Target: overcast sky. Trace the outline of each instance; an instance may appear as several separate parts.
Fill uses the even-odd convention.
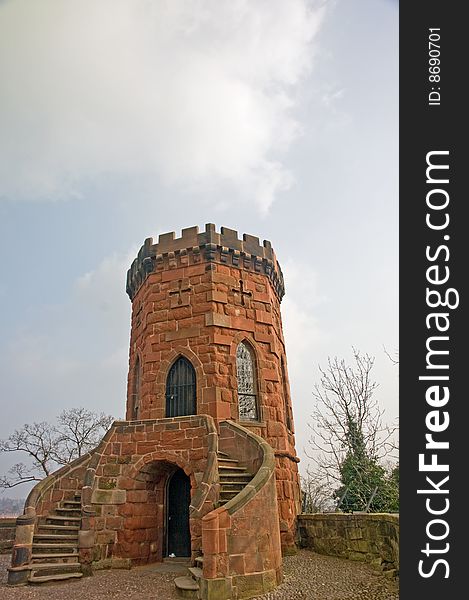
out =
[[[309,416],[313,409],[312,390],[329,355],[350,359],[352,345],[377,357],[373,375],[380,385],[376,393],[390,423],[398,414],[398,370],[384,354],[383,345],[392,353],[398,348],[398,3],[391,0],[336,0],[317,2],[302,0],[34,0],[0,0],[0,255],[3,263],[0,284],[0,395],[2,407],[0,438],[27,422],[53,419],[62,409],[81,406],[123,417],[125,406],[131,304],[125,293],[125,274],[144,238],[210,222],[271,240],[284,272],[287,290],[282,306],[299,454],[305,469]],[[17,460],[0,456],[0,473]],[[19,488],[4,495],[21,496],[28,490]]]

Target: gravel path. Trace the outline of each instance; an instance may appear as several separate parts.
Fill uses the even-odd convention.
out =
[[[361,563],[319,555],[303,549],[295,556],[284,558],[284,583],[273,592],[257,598],[264,600],[398,600],[399,596],[396,584],[368,565]],[[176,600],[173,581],[180,573],[156,572],[149,566],[129,570],[97,571],[93,577],[85,578],[81,580],[44,586],[30,586],[11,588],[6,585],[6,568],[9,563],[9,556],[0,556],[0,599],[6,600]]]

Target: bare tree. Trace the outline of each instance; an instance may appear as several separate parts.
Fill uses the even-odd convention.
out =
[[[312,472],[308,470],[306,476],[300,476],[302,497],[302,513],[307,514],[324,512],[333,510],[335,506],[330,493],[327,483]]]
[[[389,455],[395,447],[393,436],[397,428],[386,425],[383,421],[383,411],[380,407],[374,393],[378,385],[370,376],[374,363],[374,358],[353,348],[354,363],[350,367],[343,359],[329,358],[327,370],[320,367],[321,379],[315,386],[313,394],[316,401],[316,407],[312,415],[310,449],[314,451],[309,455],[315,462],[314,475],[324,480],[332,494],[343,482],[345,466],[350,477],[355,469],[356,479],[368,477],[367,472],[372,471],[376,476],[376,470],[373,466]]]
[[[15,464],[6,475],[0,477],[0,488],[6,489],[15,487],[21,484],[39,481],[50,474],[59,465],[64,465],[68,463],[95,447],[104,433],[113,421],[113,417],[103,413],[98,414],[83,408],[64,410],[58,418],[58,425],[53,425],[46,422],[27,424],[4,440],[0,440],[0,452],[7,453],[19,452],[27,457],[29,464],[22,462]]]
[[[21,462],[14,465],[9,471],[8,475],[0,477],[0,488],[9,488],[14,487],[22,483],[37,481],[50,474],[53,461],[52,455],[54,447],[54,434],[53,429],[47,422],[25,424],[22,429],[17,430],[6,440],[0,440],[0,452],[8,453],[17,452],[26,454],[33,464],[29,466]]]
[[[395,349],[392,356],[385,346],[383,346],[383,349],[385,354],[394,365],[398,365],[399,363],[399,350]]]
[[[61,413],[58,418],[58,425],[54,428],[56,441],[56,445],[52,454],[54,461],[58,464],[64,465],[81,456],[90,450],[97,446],[104,432],[109,428],[113,421],[113,417],[102,413],[98,414],[83,408],[72,408]]]

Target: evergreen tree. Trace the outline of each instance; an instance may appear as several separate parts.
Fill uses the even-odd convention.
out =
[[[329,359],[329,369],[320,371],[322,376],[320,385],[315,386],[316,409],[313,416],[311,445],[317,452],[311,456],[316,462],[315,477],[321,476],[328,484],[339,509],[344,511],[397,512],[399,508],[399,470],[397,466],[389,473],[381,463],[394,447],[392,437],[395,429],[382,424],[382,411],[373,395],[377,385],[371,378],[370,373],[375,359],[354,350],[355,366],[349,367],[343,360]]]

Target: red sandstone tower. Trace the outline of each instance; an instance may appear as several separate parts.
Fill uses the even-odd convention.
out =
[[[218,234],[213,224],[207,224],[204,232],[200,233],[197,226],[182,230],[182,237],[176,238],[174,233],[159,235],[158,244],[147,238],[128,272],[127,291],[132,301],[132,319],[127,409],[127,419],[158,419],[180,415],[210,414],[217,425],[225,419],[233,420],[266,440],[275,451],[277,494],[283,550],[294,545],[295,520],[299,510],[299,485],[292,410],[280,306],[284,293],[283,275],[270,242],[266,241],[261,245],[257,237],[245,234],[241,241],[236,231],[223,227]]]
[[[8,583],[18,585],[91,575],[94,568],[128,567],[182,556],[191,561],[190,576],[174,581],[181,595],[208,600],[226,600],[253,597],[273,589],[282,579],[282,553],[293,549],[300,498],[293,422],[280,310],[284,289],[282,273],[270,243],[246,234],[240,241],[236,231],[207,224],[203,233],[196,227],[183,230],[180,239],[173,233],[161,235],[157,243],[147,238],[127,275],[127,291],[133,303],[126,421],[115,421],[96,449],[47,477],[33,488],[18,520]]]

